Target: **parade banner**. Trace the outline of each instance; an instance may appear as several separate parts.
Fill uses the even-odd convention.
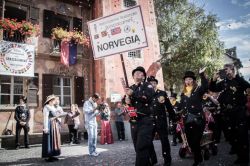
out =
[[[90,34],[90,38],[94,56],[95,60],[96,59],[111,55],[125,52],[130,51],[136,49],[143,48],[148,46],[145,29],[140,6],[136,6],[129,9],[107,16],[93,20],[88,22],[88,26]]]
[[[34,75],[34,53],[35,47],[32,45],[11,42],[5,41],[1,40],[3,41],[0,41],[0,55],[1,53],[0,60],[0,75],[7,75],[20,76],[33,77]]]

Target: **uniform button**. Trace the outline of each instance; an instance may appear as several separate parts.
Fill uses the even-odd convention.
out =
[[[187,108],[186,106],[185,109]]]
[[[153,100],[155,100],[154,98]]]
[[[156,104],[153,105],[156,106]]]
[[[235,100],[235,98],[232,99]]]
[[[190,107],[194,108],[194,106],[192,106]]]
[[[145,104],[145,106],[148,106],[148,104]]]
[[[136,101],[135,103],[137,104],[139,102]]]

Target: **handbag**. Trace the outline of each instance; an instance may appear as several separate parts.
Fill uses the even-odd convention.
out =
[[[185,124],[193,123],[197,123],[201,122],[202,118],[202,116],[200,115],[196,115],[191,113],[187,113],[187,114],[184,119]]]

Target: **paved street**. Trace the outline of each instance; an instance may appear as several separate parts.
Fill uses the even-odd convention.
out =
[[[135,153],[133,147],[132,142],[128,141],[121,142],[116,142],[111,145],[97,145],[98,149],[101,153],[99,157],[92,157],[88,156],[87,149],[87,143],[85,142],[79,145],[74,145],[70,146],[65,143],[62,147],[62,153],[58,162],[48,163],[41,159],[41,145],[33,146],[29,149],[9,150],[0,150],[0,165],[30,165],[34,166],[39,165],[67,166],[71,165],[78,166],[76,165],[97,166],[130,166],[134,165],[135,157]],[[233,165],[232,163],[236,158],[236,156],[227,155],[229,151],[229,147],[227,143],[223,142],[219,145],[219,151],[217,156],[211,156],[209,160],[204,162],[203,166],[229,166]],[[172,148],[173,166],[187,166],[192,165],[193,161],[191,157],[188,157],[182,160],[178,155],[180,144],[177,146]],[[160,141],[156,140],[154,143],[158,158],[158,162],[157,166],[163,165],[163,159],[161,155]]]

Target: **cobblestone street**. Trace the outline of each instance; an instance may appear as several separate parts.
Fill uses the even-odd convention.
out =
[[[90,157],[88,154],[87,143],[86,141],[79,145],[73,145],[71,146],[66,144],[62,145],[62,153],[58,162],[48,163],[41,159],[41,145],[32,146],[30,149],[8,150],[0,150],[0,164],[5,166],[10,165],[30,165],[34,166],[39,165],[67,166],[71,165],[78,166],[76,165],[97,166],[130,166],[134,165],[135,159],[135,154],[132,142],[128,141],[123,141],[121,142],[117,141],[111,145],[97,145],[98,149],[97,149],[100,153],[100,157]],[[211,156],[208,161],[203,162],[203,166],[231,166],[236,157],[235,155],[232,156],[228,155],[229,149],[228,144],[223,141],[218,147],[219,151],[217,156]],[[192,157],[186,157],[185,159],[181,159],[178,154],[178,151],[180,147],[180,143],[178,146],[171,146],[172,150],[173,166],[187,166],[192,165],[193,161]],[[156,140],[154,143],[158,158],[158,162],[157,166],[163,165],[163,159],[161,156],[161,150],[160,141]]]

